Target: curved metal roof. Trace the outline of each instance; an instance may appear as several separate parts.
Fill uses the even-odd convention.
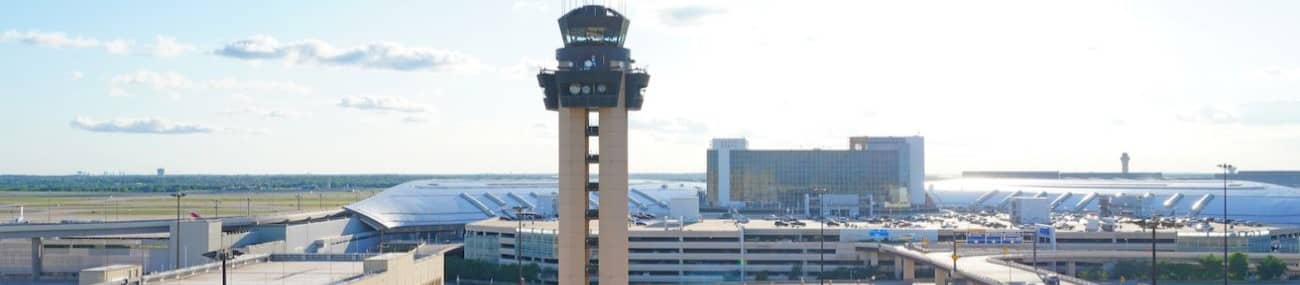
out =
[[[1078,204],[1092,194],[1114,197],[1120,195],[1135,197],[1149,195],[1154,198],[1140,202],[1152,209],[1163,208],[1163,202],[1175,195],[1182,194],[1182,199],[1176,199],[1169,210],[1178,215],[1184,215],[1190,212],[1197,200],[1208,195],[1212,195],[1211,201],[1199,212],[1201,216],[1220,217],[1223,212],[1222,196],[1224,185],[1222,180],[1204,179],[1157,179],[1145,180],[1123,179],[1011,179],[989,178],[963,178],[927,182],[930,195],[936,197],[940,206],[991,206],[1016,192],[1034,194],[1044,192],[1049,200],[1062,198],[1062,210],[1067,210],[1068,206]],[[1272,224],[1300,224],[1300,193],[1300,189],[1259,182],[1232,180],[1228,184],[1228,205],[1230,218],[1243,219]],[[1097,202],[1085,203],[1086,209],[1097,209]],[[981,196],[988,196],[984,202],[980,202]]]
[[[360,215],[373,225],[382,228],[394,228],[420,226],[457,225],[499,216],[512,217],[514,207],[522,206],[542,214],[555,212],[538,207],[554,207],[553,197],[556,192],[556,180],[520,179],[435,179],[412,181],[395,186],[364,200],[343,207]],[[668,213],[668,202],[675,197],[695,197],[699,191],[703,191],[704,184],[696,182],[634,181],[629,182],[629,207],[632,211],[664,215]],[[598,200],[597,194],[593,192],[589,197],[592,202]]]

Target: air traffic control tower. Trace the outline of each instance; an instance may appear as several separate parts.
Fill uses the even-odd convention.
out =
[[[629,21],[616,10],[597,5],[588,5],[570,11],[558,19],[564,46],[556,51],[557,67],[553,70],[543,70],[538,76],[540,86],[544,88],[546,109],[558,112],[558,173],[558,202],[559,226],[557,251],[559,284],[588,284],[589,263],[587,235],[590,218],[598,218],[597,262],[591,264],[598,267],[598,281],[602,284],[628,284],[628,110],[640,110],[643,100],[642,93],[650,77],[644,70],[634,68],[629,49],[623,48]],[[594,217],[588,214],[589,191],[598,191],[597,211]],[[590,179],[591,171],[599,172],[596,180]],[[598,145],[593,153],[591,144],[593,137]],[[589,117],[594,113],[598,116],[594,122]]]

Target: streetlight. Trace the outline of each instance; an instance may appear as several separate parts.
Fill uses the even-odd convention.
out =
[[[222,248],[220,249],[202,254],[204,256],[213,259],[221,261],[221,285],[227,285],[227,262],[234,259],[238,256],[243,255],[245,252],[241,250],[226,248]]]
[[[187,196],[187,194],[180,192],[176,192],[169,195],[176,198],[176,217],[175,224],[176,222],[175,232],[171,238],[173,239],[174,243],[175,257],[177,257],[173,261],[173,265],[174,269],[179,269],[179,261],[181,257],[180,252],[180,230],[181,214],[181,198]]]
[[[1223,163],[1218,165],[1219,168],[1223,170],[1223,221],[1222,220],[1224,235],[1222,239],[1223,245],[1223,280],[1225,285],[1229,284],[1228,271],[1229,273],[1228,252],[1228,226],[1228,187],[1229,175],[1236,170],[1236,166],[1227,163]]]
[[[515,218],[517,222],[517,227],[514,240],[515,248],[515,254],[517,273],[520,285],[525,285],[525,280],[523,275],[521,253],[522,255],[522,224],[523,218],[526,213],[525,211],[528,207],[520,206],[515,206],[511,208],[514,209],[516,214]]]
[[[818,216],[820,216],[819,227],[819,238],[818,236],[819,244],[819,284],[824,284],[825,274],[824,267],[825,263],[824,256],[824,248],[825,234],[824,230],[826,225],[826,221],[823,212],[825,212],[825,205],[823,195],[828,190],[824,188],[814,188],[813,192],[817,193],[817,198],[819,203]]]
[[[1157,231],[1159,224],[1159,216],[1153,214],[1149,222],[1151,225],[1151,267],[1150,271],[1151,279],[1151,284],[1156,285],[1158,280],[1158,267],[1156,241]]]

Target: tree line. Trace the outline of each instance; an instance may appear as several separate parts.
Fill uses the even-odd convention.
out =
[[[163,192],[186,191],[280,191],[365,189],[386,188],[414,180],[442,178],[451,179],[552,179],[555,175],[541,174],[515,175],[497,174],[457,175],[412,175],[390,174],[342,175],[167,175],[163,176],[149,175],[73,175],[51,176],[21,175],[0,175],[0,191],[82,192]],[[702,181],[703,174],[633,174],[632,179],[646,179],[684,181]]]
[[[1206,255],[1193,262],[1179,262],[1161,261],[1157,263],[1160,280],[1194,281],[1199,280],[1222,280],[1224,275],[1223,259],[1214,255]],[[1251,267],[1248,255],[1239,252],[1229,255],[1227,277],[1232,280],[1279,280],[1285,277],[1287,266],[1285,261],[1270,254]],[[1150,261],[1123,260],[1118,262],[1108,271],[1100,268],[1080,271],[1078,277],[1091,280],[1116,280],[1122,278],[1129,280],[1149,280],[1151,265]]]

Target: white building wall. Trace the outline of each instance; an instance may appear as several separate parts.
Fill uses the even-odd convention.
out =
[[[747,149],[747,141],[743,138],[732,138],[728,139],[712,139],[711,148],[716,151],[717,156],[718,178],[717,188],[718,190],[717,197],[718,206],[726,207],[731,205],[730,196],[730,150],[743,150]]]
[[[924,182],[926,173],[925,172],[924,138],[919,136],[914,136],[905,138],[908,149],[909,171],[909,186],[908,190],[910,200],[913,205],[924,205],[925,201],[925,187]]]

